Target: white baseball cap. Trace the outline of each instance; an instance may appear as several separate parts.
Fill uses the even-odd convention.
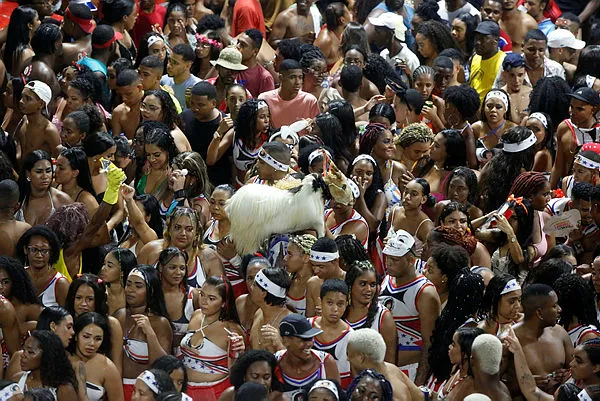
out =
[[[563,48],[567,47],[572,49],[579,50],[584,48],[586,44],[585,42],[576,38],[573,33],[568,30],[564,29],[556,29],[549,33],[547,37],[548,41],[548,48]]]
[[[400,257],[405,255],[411,250],[415,243],[415,239],[411,234],[404,230],[397,230],[388,240],[384,249],[383,248],[383,253],[387,255]]]
[[[29,89],[37,95],[44,102],[47,107],[52,98],[52,92],[49,86],[45,83],[40,81],[35,80],[28,82],[25,86],[25,88]]]
[[[392,12],[387,12],[375,17],[370,17],[369,22],[374,26],[386,27],[387,28],[395,31],[399,24],[403,24],[402,16]]]

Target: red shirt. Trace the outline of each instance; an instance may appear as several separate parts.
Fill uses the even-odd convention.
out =
[[[166,14],[166,10],[161,4],[155,3],[154,9],[152,13],[147,13],[146,11],[139,9],[139,14],[131,33],[132,38],[137,48],[139,48],[139,44],[144,35],[152,31],[152,27],[157,24],[161,27],[163,27],[165,19]]]
[[[238,0],[235,4],[233,12],[233,18],[231,30],[232,37],[236,37],[247,29],[254,28],[259,29],[265,38],[266,32],[263,12],[259,0]]]

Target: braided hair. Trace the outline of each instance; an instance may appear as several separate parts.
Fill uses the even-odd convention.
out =
[[[412,123],[405,127],[401,132],[395,139],[394,143],[402,148],[407,148],[415,143],[428,143],[432,142],[434,137],[433,132],[429,127],[424,124],[420,123]]]
[[[366,369],[359,373],[352,381],[348,387],[346,393],[351,397],[360,382],[365,378],[370,378],[376,381],[380,385],[382,392],[382,396],[381,401],[393,401],[393,391],[392,387],[390,383],[385,376],[371,369]]]
[[[300,235],[296,235],[289,238],[289,243],[297,246],[303,254],[309,254],[312,246],[313,246],[317,239],[316,237],[310,234],[304,234]]]
[[[385,133],[386,129],[384,125],[379,123],[369,123],[365,128],[362,136],[359,143],[359,150],[360,154],[365,154],[370,155],[379,137]]]
[[[509,193],[517,197],[531,198],[546,185],[547,181],[546,177],[540,172],[526,171],[528,172],[521,173],[514,181]]]
[[[560,316],[560,322],[563,327],[568,330],[575,317],[580,325],[592,325],[599,327],[600,325],[597,318],[594,290],[590,282],[578,275],[574,274],[564,274],[556,280],[553,287],[558,295],[558,302],[562,310]]]
[[[348,266],[352,263],[356,261],[368,261],[369,257],[366,251],[360,241],[356,239],[354,235],[345,234],[339,236],[335,238],[335,242],[337,246],[340,257],[339,260],[340,266]]]
[[[379,305],[377,301],[379,294],[379,287],[381,282],[381,278],[377,274],[376,270],[372,263],[368,260],[359,260],[352,263],[346,273],[345,280],[350,295],[348,305],[341,319],[346,319],[349,312],[352,300],[351,298],[352,288],[356,280],[362,275],[367,272],[373,272],[375,275],[377,284],[373,298],[369,305],[366,318],[366,321],[363,327],[367,328],[371,327],[375,318]]]
[[[440,380],[445,380],[449,378],[452,368],[452,364],[448,355],[448,348],[452,341],[452,337],[455,331],[459,329],[468,319],[474,317],[481,306],[485,287],[483,279],[481,275],[469,271],[468,267],[464,267],[453,278],[448,281],[449,294],[447,303],[441,314],[436,320],[435,326],[432,335],[428,358],[430,367],[434,376]]]
[[[541,78],[534,87],[530,95],[529,108],[530,114],[537,112],[542,112],[552,116],[553,121],[562,121],[569,118],[570,99],[568,95],[571,91],[570,87],[564,79],[556,76]]]

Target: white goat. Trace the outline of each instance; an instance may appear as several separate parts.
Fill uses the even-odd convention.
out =
[[[309,229],[315,229],[320,237],[324,235],[324,223],[323,214],[324,206],[322,181],[311,174],[303,179],[300,187],[289,190],[284,190],[260,184],[248,184],[239,189],[227,202],[225,209],[231,223],[230,230],[230,236],[240,255],[251,253],[257,251],[265,240],[275,233],[289,233]]]

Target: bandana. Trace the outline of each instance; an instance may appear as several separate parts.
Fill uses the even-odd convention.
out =
[[[161,37],[157,35],[152,35],[147,39],[147,43],[148,47],[150,47],[154,45],[156,43],[161,41],[164,42],[164,39]]]
[[[143,372],[136,378],[138,379],[145,383],[155,395],[158,395],[160,392],[157,386],[157,381],[155,375],[151,372],[147,370]]]
[[[272,167],[276,170],[286,172],[289,170],[289,165],[287,164],[282,163],[276,160],[262,149],[259,153],[258,157],[267,164]]]
[[[600,170],[600,163],[596,162],[581,155],[576,155],[575,159],[575,163],[576,163],[586,168],[591,169]]]
[[[537,142],[537,138],[532,131],[529,137],[520,142],[514,143],[504,143],[503,151],[510,153],[517,153],[527,149],[532,146]]]
[[[511,292],[516,291],[521,289],[521,287],[517,281],[515,280],[517,279],[513,279],[509,280],[502,291],[500,295],[503,295]]]
[[[507,110],[508,110],[509,106],[508,105],[509,103],[508,98],[506,94],[500,91],[496,90],[491,90],[491,91],[487,93],[484,103],[489,99],[494,98],[499,99],[504,105]]]
[[[12,397],[16,395],[23,394],[18,384],[14,383],[5,387],[1,390],[0,391],[0,401],[6,401],[10,399]]]
[[[367,160],[373,163],[375,167],[377,164],[375,160],[372,156],[366,154],[362,154],[360,155],[359,155],[353,160],[352,165],[353,166],[359,162],[363,160]]]
[[[318,388],[323,388],[328,390],[334,394],[335,398],[335,399],[339,401],[339,394],[337,388],[334,383],[328,380],[319,380],[312,386],[309,392],[309,393]]]
[[[542,113],[536,112],[534,113],[533,113],[528,117],[529,119],[533,118],[539,120],[546,129],[548,129],[548,122],[546,118]]]
[[[286,289],[272,282],[264,273],[262,269],[255,277],[255,283],[261,288],[271,294],[277,297],[281,298],[285,298],[286,294]]]
[[[310,253],[310,261],[317,262],[329,262],[334,260],[339,259],[339,252],[323,252],[311,250]]]

